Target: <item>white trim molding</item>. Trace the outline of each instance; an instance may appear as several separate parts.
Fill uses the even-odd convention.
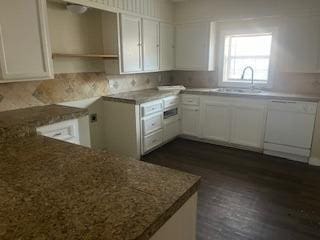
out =
[[[319,158],[311,157],[309,160],[309,165],[316,166],[320,167],[320,159]]]

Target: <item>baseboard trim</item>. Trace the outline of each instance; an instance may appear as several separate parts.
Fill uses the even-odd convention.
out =
[[[309,165],[316,166],[320,167],[320,159],[318,158],[311,157],[309,160]]]
[[[234,148],[242,150],[252,151],[254,152],[263,153],[263,149],[252,147],[245,146],[234,144],[224,142],[220,141],[214,140],[205,139],[194,136],[187,135],[181,134],[179,137],[184,139],[196,141],[204,143],[212,144],[227,147]]]

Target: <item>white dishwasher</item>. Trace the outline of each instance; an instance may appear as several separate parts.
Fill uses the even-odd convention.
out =
[[[267,154],[282,157],[296,161],[307,162],[309,161],[315,120],[317,109],[317,103],[305,102],[270,100],[268,104],[268,111],[267,116],[265,137],[264,146],[264,153]]]

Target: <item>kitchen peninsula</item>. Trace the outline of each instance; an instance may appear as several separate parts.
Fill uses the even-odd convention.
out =
[[[105,151],[97,151],[81,146],[37,135],[34,128],[43,125],[86,115],[86,110],[55,105],[46,106],[0,113],[0,133],[0,239],[108,239],[112,240],[135,239],[167,239],[168,235],[176,239],[186,239],[184,234],[195,234],[195,228],[197,193],[200,178],[189,174],[122,157]],[[12,134],[18,134],[8,138],[10,129],[17,129]],[[181,229],[185,227],[183,232],[176,232],[171,229]],[[181,225],[189,222],[194,225]],[[41,119],[44,113],[47,118]],[[25,116],[21,118],[19,111]],[[32,116],[25,115],[28,111]],[[27,134],[22,134],[24,128]]]

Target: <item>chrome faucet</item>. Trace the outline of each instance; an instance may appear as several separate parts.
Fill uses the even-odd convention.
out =
[[[241,78],[241,80],[244,80],[245,74],[248,69],[252,70],[251,71],[251,88],[253,91],[254,87],[254,69],[250,66],[248,66],[244,68]]]

